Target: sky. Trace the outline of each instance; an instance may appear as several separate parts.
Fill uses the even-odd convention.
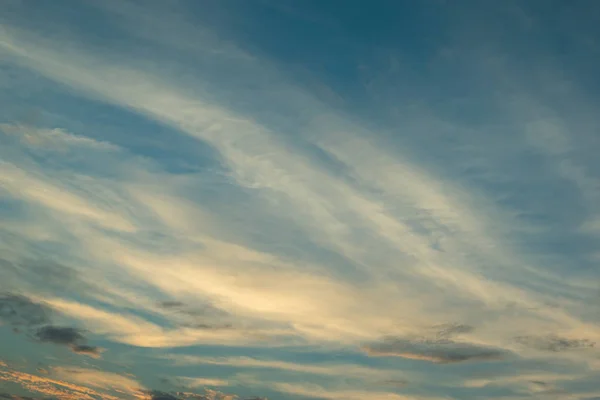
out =
[[[0,400],[74,399],[217,400],[526,400],[599,400],[600,392],[600,74],[600,2],[593,0],[101,0],[0,0]]]

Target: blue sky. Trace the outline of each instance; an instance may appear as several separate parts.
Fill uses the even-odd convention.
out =
[[[294,400],[600,399],[600,344],[600,118],[596,115],[600,100],[600,3],[593,1],[310,1],[270,0],[174,1],[4,0],[0,18],[0,399]]]

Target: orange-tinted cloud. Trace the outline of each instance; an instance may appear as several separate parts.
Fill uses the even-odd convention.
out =
[[[10,369],[7,364],[3,363],[0,366],[0,381],[16,383],[20,385],[25,389],[33,393],[39,393],[48,396],[53,396],[63,400],[96,400],[99,398],[103,400],[119,400],[125,398],[143,398],[142,392],[137,388],[131,388],[130,392],[118,391],[122,395],[126,395],[126,397],[113,395],[109,393],[99,391],[83,385],[84,382],[74,383],[66,380],[40,376],[28,373]],[[70,378],[65,373],[60,378]]]

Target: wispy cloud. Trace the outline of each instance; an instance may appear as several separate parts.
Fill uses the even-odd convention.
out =
[[[554,352],[582,349],[589,349],[595,347],[595,342],[585,339],[573,339],[561,337],[554,335],[550,335],[546,336],[520,336],[515,338],[516,341],[522,345],[529,346],[538,350]]]
[[[381,400],[407,400],[420,398],[427,399],[427,397],[419,397],[407,396],[385,392],[350,391],[339,391],[331,390],[315,385],[278,384],[275,384],[275,388],[283,393],[287,393],[311,398],[330,399],[334,400],[341,399],[356,400],[368,398],[368,399]]]
[[[143,389],[143,386],[133,378],[114,373],[83,368],[71,367],[55,367],[51,369],[51,374],[59,379],[82,385],[89,386],[108,391],[112,390],[125,395],[132,396],[130,395],[140,396],[139,392]]]
[[[178,354],[176,355],[169,355],[165,358],[170,360],[177,366],[211,365],[226,366],[241,368],[265,369],[275,371],[290,371],[295,373],[326,376],[334,376],[346,378],[365,380],[374,382],[386,380],[390,381],[406,374],[390,369],[386,369],[372,368],[350,364],[335,364],[331,363],[313,364],[289,362],[277,360],[261,359],[246,357],[223,357],[219,358],[211,357]]]
[[[393,356],[410,359],[429,361],[436,363],[452,363],[472,361],[488,361],[499,360],[507,356],[507,352],[497,348],[484,347],[471,344],[451,341],[423,342],[413,341],[396,338],[389,338],[377,343],[369,344],[364,347],[365,351],[369,354],[377,356]]]
[[[400,246],[400,257],[414,257],[418,262],[415,267],[404,271],[396,269],[381,269],[385,276],[391,274],[410,279],[413,284],[424,284],[434,277],[437,285],[448,291],[455,292],[461,297],[466,296],[458,291],[468,290],[469,295],[465,301],[482,301],[488,304],[497,304],[518,298],[520,303],[529,308],[545,308],[541,300],[528,300],[528,296],[524,291],[479,279],[466,270],[453,268],[453,259],[444,253],[445,262],[440,259],[441,255],[431,247],[429,240],[420,238],[404,223],[383,211],[380,205],[369,200],[342,181],[336,180],[318,169],[310,168],[297,156],[287,153],[269,132],[247,120],[241,120],[214,106],[207,106],[163,84],[158,84],[158,79],[147,79],[141,74],[121,68],[119,70],[125,71],[121,82],[118,74],[111,80],[104,81],[100,84],[99,78],[105,72],[98,70],[93,73],[77,67],[77,58],[69,64],[69,68],[76,68],[76,72],[65,75],[62,68],[51,67],[60,61],[53,60],[53,55],[45,50],[37,50],[24,57],[45,57],[40,63],[48,74],[67,83],[71,83],[85,90],[92,88],[99,91],[102,96],[124,105],[130,105],[160,120],[174,125],[193,136],[209,142],[223,155],[236,179],[240,184],[263,190],[268,190],[272,195],[285,194],[285,202],[295,209],[303,209],[314,214],[304,221],[318,221],[320,229],[311,231],[324,233],[325,245],[341,252],[361,265],[365,265],[369,259],[355,252],[356,246],[341,237],[350,237],[342,231],[347,230],[337,217],[316,204],[327,204],[337,196],[346,204],[345,208],[350,207],[349,212],[357,215],[359,219],[352,219],[353,223],[358,223],[383,238],[383,246]],[[285,182],[273,175],[285,171],[280,168],[285,168],[286,173],[297,174],[307,177],[314,176],[314,183]],[[227,139],[228,132],[243,132],[255,146],[246,148],[236,147],[244,141]],[[150,260],[145,260],[143,268],[137,262],[120,255],[118,262],[127,263],[132,270],[142,271],[152,269]],[[208,120],[198,118],[203,115],[222,124],[234,124],[229,127],[222,126],[218,130],[224,134],[217,135],[204,128]],[[302,301],[293,303],[303,306],[295,311],[298,316],[310,316],[309,304],[311,296],[302,295]],[[238,289],[226,292],[230,301],[239,298],[238,304],[250,305],[254,302],[244,296]],[[274,158],[284,153],[283,159],[269,161],[250,156],[248,151],[260,148],[261,154],[272,154]],[[421,190],[430,190],[433,185],[422,177],[412,179],[421,189],[410,189],[415,196]],[[275,301],[268,299],[264,290],[260,295],[260,300],[266,304],[286,304],[281,297]],[[212,291],[214,295],[219,295],[215,279],[221,281],[222,277],[214,276],[211,284],[201,289]],[[130,91],[123,95],[123,88],[138,78],[141,82],[135,87],[142,92]],[[312,201],[300,192],[310,189],[310,194],[322,199],[329,199],[325,202],[314,197],[315,207],[305,207]],[[345,289],[339,287],[324,293],[340,293],[339,297],[345,303],[352,296],[340,294]],[[174,278],[180,282],[186,273],[195,273],[193,269],[184,267]],[[81,214],[87,216],[100,215],[81,206]],[[365,152],[370,148],[369,144],[362,141],[360,148]],[[428,194],[419,197],[419,205],[432,196]],[[563,319],[553,309],[554,317],[548,311],[546,317]],[[166,103],[154,104],[161,96],[170,100]],[[302,199],[303,206],[296,206],[288,202]],[[283,277],[277,279],[279,290],[284,290],[278,283],[291,280]],[[310,326],[297,325],[302,329],[315,333]],[[368,159],[381,160],[381,153],[377,153]],[[209,282],[206,275],[203,280],[188,280],[188,282]],[[335,305],[336,301],[327,300],[321,303]],[[256,303],[257,311],[268,311]],[[422,308],[423,300],[419,299],[416,308]],[[377,329],[390,329],[389,322],[381,327]],[[114,82],[114,86],[109,92],[107,83]],[[291,292],[286,288],[287,303],[292,299],[288,297]],[[163,291],[169,280],[162,280]],[[438,261],[446,264],[443,269],[438,266]],[[297,306],[286,307],[288,313]],[[329,315],[324,318],[330,322],[333,316]],[[447,200],[435,200],[446,205]],[[360,336],[372,335],[361,331]],[[332,325],[322,320],[323,326]],[[370,317],[371,326],[376,322]],[[168,262],[178,264],[177,259]],[[301,293],[309,293],[304,287]],[[381,177],[387,174],[378,171]],[[460,207],[447,206],[454,210]],[[472,228],[464,228],[471,233]],[[87,66],[89,62],[80,62]],[[379,270],[370,270],[376,274]],[[183,290],[180,285],[176,290]],[[336,155],[342,157],[342,152]],[[471,214],[465,210],[465,215]],[[104,240],[107,245],[111,242]],[[327,223],[328,218],[332,224]]]
[[[11,382],[19,384],[31,392],[56,397],[67,399],[81,399],[92,400],[96,397],[108,400],[115,400],[119,398],[106,393],[102,393],[88,387],[57,379],[35,375],[6,368],[0,369],[0,380],[4,382]]]
[[[35,72],[52,91],[86,104],[53,105],[39,124],[0,120],[0,216],[8,216],[0,229],[3,268],[0,275],[18,294],[0,295],[0,320],[14,328],[26,330],[35,341],[61,345],[76,353],[98,357],[103,349],[86,342],[92,335],[108,348],[104,358],[79,362],[106,363],[121,356],[111,348],[131,350],[131,364],[141,354],[200,346],[210,354],[181,356],[147,357],[160,368],[174,368],[182,387],[256,385],[284,396],[332,399],[435,399],[443,385],[474,393],[498,382],[492,378],[465,380],[459,376],[477,363],[498,373],[507,364],[540,363],[540,376],[550,376],[553,363],[568,363],[577,377],[598,370],[598,313],[594,251],[597,235],[598,168],[587,149],[598,142],[572,132],[583,123],[541,100],[541,91],[519,79],[508,56],[499,59],[448,45],[437,57],[465,59],[448,61],[443,72],[431,72],[425,88],[441,86],[449,92],[444,100],[424,89],[424,106],[395,88],[393,75],[403,68],[395,60],[388,73],[368,83],[378,110],[352,113],[327,103],[266,56],[223,39],[208,26],[189,20],[186,2],[163,6],[110,1],[100,4],[80,4],[78,10],[106,18],[123,42],[103,45],[65,15],[37,24],[17,12],[0,20],[0,53],[11,67]],[[65,381],[157,399],[211,398],[210,392],[188,395],[180,390],[138,386],[130,378],[81,366],[52,370]],[[551,394],[549,380],[533,377],[526,382],[509,378],[500,381],[517,395],[523,392]],[[284,355],[288,346],[317,351],[326,358],[347,357],[337,362],[293,361]],[[572,87],[550,79],[552,88],[580,101]],[[262,356],[214,356],[216,351],[261,351]],[[223,369],[224,377],[191,372],[192,367]],[[448,83],[448,74],[462,76],[465,95]],[[167,149],[179,148],[173,157],[190,169],[171,168]],[[377,382],[418,382],[424,388],[384,386]],[[384,113],[398,104],[414,104],[392,118]],[[483,75],[476,84],[455,69]],[[157,145],[141,139],[161,131]],[[278,381],[283,375],[311,382]],[[240,379],[242,371],[251,371],[252,379]],[[382,116],[376,122],[368,119],[369,112]],[[127,135],[107,131],[120,127]],[[398,93],[378,103],[389,91]]]

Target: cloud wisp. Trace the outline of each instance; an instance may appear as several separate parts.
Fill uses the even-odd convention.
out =
[[[363,348],[368,354],[376,356],[391,356],[417,360],[422,360],[442,364],[475,361],[486,361],[501,360],[507,356],[507,352],[502,349],[480,346],[468,343],[449,341],[420,342],[395,338],[387,338],[379,342],[366,345]]]

